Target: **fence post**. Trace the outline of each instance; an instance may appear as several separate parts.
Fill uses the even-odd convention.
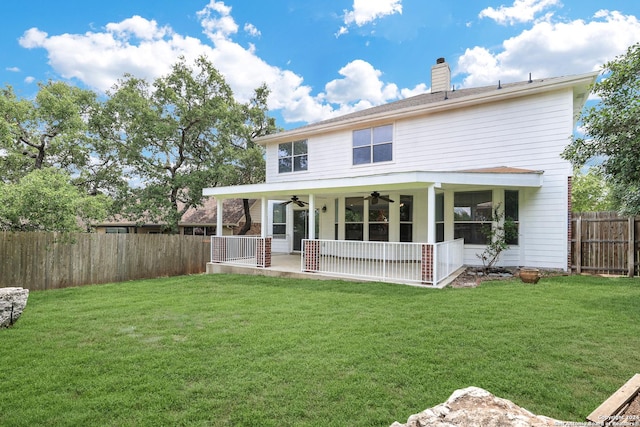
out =
[[[581,274],[582,260],[582,217],[578,216],[576,219],[576,233],[575,244],[576,248],[575,252],[576,274]]]
[[[635,253],[636,255],[635,246],[635,219],[632,215],[628,220],[629,231],[628,242],[628,277],[634,277],[635,273]]]

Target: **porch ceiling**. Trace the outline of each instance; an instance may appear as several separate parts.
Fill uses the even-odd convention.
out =
[[[537,171],[500,167],[496,168],[465,171],[416,171],[352,177],[294,181],[207,188],[203,190],[203,196],[214,196],[221,199],[232,198],[287,198],[294,194],[301,195],[312,193],[318,195],[324,194],[368,192],[374,191],[389,191],[399,189],[416,189],[425,188],[431,185],[438,187],[461,185],[511,187],[541,187],[543,180],[543,171]]]

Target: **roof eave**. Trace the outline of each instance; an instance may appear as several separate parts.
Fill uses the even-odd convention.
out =
[[[397,190],[423,189],[430,185],[463,185],[513,187],[541,187],[543,182],[543,171],[507,173],[455,171],[413,171],[344,178],[333,178],[316,180],[253,184],[224,187],[204,188],[203,196],[214,196],[221,199],[244,197],[275,199],[292,197],[292,195],[370,192],[373,188],[378,191],[399,189]]]
[[[392,111],[388,111],[322,124],[306,126],[257,138],[255,142],[264,146],[274,143],[287,142],[300,139],[304,139],[316,134],[352,128],[356,124],[360,126],[382,121],[391,121],[456,109],[504,99],[509,99],[571,87],[576,88],[582,88],[581,92],[586,91],[579,108],[581,110],[588,95],[589,89],[595,82],[599,72],[591,72],[582,74],[556,78],[549,82],[543,80],[540,84],[510,87],[465,97],[445,100],[438,102],[408,107]]]

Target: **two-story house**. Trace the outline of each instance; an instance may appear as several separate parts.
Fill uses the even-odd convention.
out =
[[[451,87],[449,66],[441,57],[432,68],[431,92],[257,139],[266,149],[266,183],[204,189],[204,195],[215,196],[219,204],[228,198],[255,198],[261,201],[262,242],[242,251],[227,241],[215,243],[212,262],[230,263],[251,258],[258,266],[268,266],[271,253],[302,253],[301,270],[368,277],[373,279],[436,285],[460,265],[480,265],[478,255],[486,246],[486,227],[492,227],[492,209],[498,205],[518,230],[498,262],[503,266],[524,266],[568,270],[571,178],[572,166],[560,156],[574,129],[597,73],[540,79],[457,90]]]

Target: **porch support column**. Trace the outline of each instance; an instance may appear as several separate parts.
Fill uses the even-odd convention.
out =
[[[303,250],[304,264],[303,271],[310,272],[317,272],[319,268],[320,242],[316,240],[315,229],[315,195],[309,193],[308,229],[308,241],[304,242]]]
[[[435,193],[436,184],[432,184],[428,186],[427,205],[427,243],[432,244],[436,243],[436,191]]]
[[[421,274],[423,283],[435,285],[436,277],[435,267],[436,265],[434,244],[436,243],[436,210],[435,206],[436,202],[436,197],[435,192],[436,184],[432,184],[428,186],[427,199],[427,242],[422,245],[421,254]]]
[[[308,238],[312,240],[316,238],[315,231],[316,227],[315,204],[315,194],[309,194],[309,203],[308,226],[309,227],[308,234]]]
[[[219,198],[216,198],[216,236],[221,237],[223,234],[223,199]]]
[[[224,200],[216,197],[216,238],[211,237],[211,263],[224,263],[226,260],[226,241],[222,238],[223,234],[223,206]]]
[[[268,230],[268,200],[266,197],[262,197],[261,200],[261,236],[262,238],[266,238],[268,234],[267,232]]]

